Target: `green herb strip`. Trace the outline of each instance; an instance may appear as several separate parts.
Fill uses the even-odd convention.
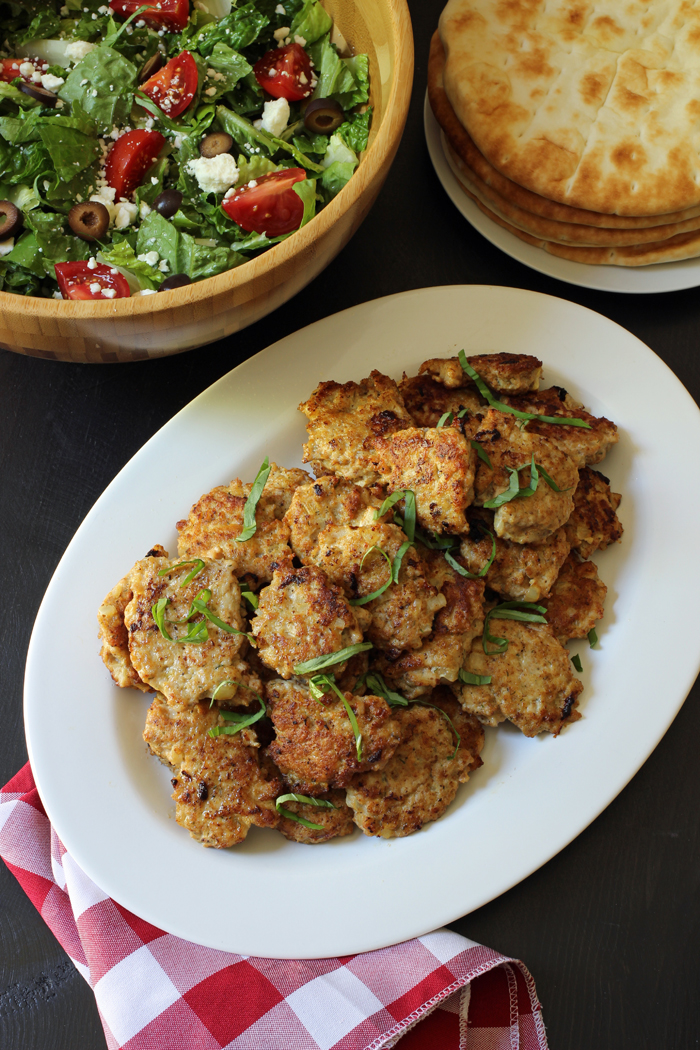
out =
[[[365,553],[360,564],[360,569],[362,569],[365,561],[372,551],[377,551],[383,556],[389,567],[389,576],[385,583],[380,587],[371,593],[360,598],[349,600],[349,604],[353,606],[363,606],[376,598],[386,591],[389,586],[394,582],[393,575],[392,564],[390,558],[382,548],[377,545],[372,545]]]
[[[162,637],[169,641],[174,641],[165,627],[165,610],[169,601],[168,597],[161,597],[152,607],[152,616],[161,633]]]
[[[451,554],[449,550],[445,550],[444,556],[448,564],[461,575],[467,578],[478,579],[485,577],[492,565],[496,554],[496,542],[494,534],[483,526],[479,526],[483,531],[491,537],[492,545],[492,549],[489,557],[487,561],[480,571],[475,575],[462,567]]]
[[[323,830],[323,825],[314,824],[282,808],[282,802],[293,801],[321,808],[329,808],[334,809],[338,808],[332,802],[323,799],[319,799],[295,793],[289,793],[280,796],[276,799],[275,804],[279,813],[286,817],[309,828],[316,830]]]
[[[158,576],[164,576],[180,568],[191,566],[195,566],[193,570],[186,576],[180,585],[181,590],[205,568],[205,562],[201,559],[194,559],[192,560],[184,561],[172,566],[159,570]]]
[[[598,644],[599,639],[595,628],[592,628],[588,633],[587,637],[589,642],[590,647],[593,648]]]
[[[295,665],[293,669],[295,675],[301,675],[312,674],[327,667],[334,666],[347,660],[359,653],[373,648],[372,643],[365,642],[355,644],[333,653],[318,657],[312,659]]]
[[[269,458],[266,456],[257,474],[244,507],[244,527],[240,535],[236,538],[236,542],[243,542],[249,540],[255,533],[257,528],[256,519],[256,508],[270,472]]]
[[[415,495],[412,490],[397,490],[387,497],[380,508],[375,513],[375,521],[381,517],[398,502],[403,499],[404,501],[404,517],[399,522],[411,544],[415,541],[416,531],[416,504]]]
[[[580,657],[578,654],[574,654],[571,658],[571,661],[574,667],[577,672],[582,673],[583,669]]]
[[[320,701],[327,689],[333,690],[344,705],[351,725],[355,741],[357,759],[361,762],[362,754],[362,737],[356,717],[344,694],[336,685],[334,675],[315,675],[309,682],[310,691],[313,698]]]
[[[210,610],[207,603],[211,600],[211,591],[206,588],[200,590],[192,601],[188,613],[184,619],[177,621],[167,620],[169,624],[179,626],[188,624],[187,634],[178,638],[173,638],[168,632],[165,626],[165,611],[170,599],[166,597],[159,599],[152,607],[152,614],[163,638],[177,644],[201,644],[209,639],[205,620],[208,620],[220,629],[228,633],[247,637],[252,644],[254,640],[251,634],[232,627],[223,621]],[[203,615],[206,619],[193,623],[189,622],[196,613]]]
[[[478,441],[472,439],[470,443],[472,448],[476,451],[478,458],[482,460],[490,469],[493,469],[492,464],[488,455],[488,454]]]
[[[255,698],[260,702],[260,709],[250,715],[222,710],[220,713],[223,718],[235,724],[221,727],[216,725],[209,730],[209,736],[215,738],[221,735],[233,735],[256,722],[266,715],[267,711],[264,701],[258,694],[254,693]],[[218,693],[225,686],[233,684],[250,689],[242,683],[231,680],[225,680],[216,687],[212,696],[212,704]]]
[[[234,628],[215,615],[208,607],[207,603],[211,596],[209,592],[209,598],[203,600],[198,597],[193,599],[192,606],[208,620],[220,629],[230,634],[246,636],[252,644],[254,640],[252,634]]]
[[[253,609],[257,610],[259,602],[258,603],[258,598],[253,592],[246,590],[242,590],[241,593],[242,597],[250,604]]]
[[[545,617],[546,607],[532,603],[512,601],[497,606],[487,614],[485,619],[482,645],[484,653],[488,655],[495,655],[505,653],[508,648],[508,639],[492,636],[489,630],[490,619],[506,619],[542,623],[548,623]],[[487,647],[487,642],[495,647],[490,651]]]
[[[535,420],[560,425],[567,425],[591,429],[591,425],[584,420],[568,417],[553,417],[531,413],[523,412],[495,399],[488,387],[477,373],[469,364],[464,350],[461,350],[457,356],[464,371],[475,383],[480,393],[491,407],[501,412],[511,414],[519,419],[527,421]]]
[[[409,701],[399,694],[388,687],[383,677],[378,671],[367,672],[358,679],[355,687],[365,684],[370,691],[371,695],[378,696],[386,701],[389,706],[408,706]]]
[[[465,684],[474,685],[486,685],[490,684],[492,680],[492,676],[488,675],[481,676],[464,670],[465,669],[460,668],[458,675],[460,681]]]
[[[529,464],[524,464],[517,468],[507,468],[511,474],[508,489],[482,505],[486,508],[495,509],[516,498],[526,498],[532,496],[536,492],[540,476],[542,477],[550,488],[559,493],[566,491],[561,489],[541,465],[535,462],[533,453]],[[519,471],[523,470],[530,466],[530,485],[526,487],[520,487]]]

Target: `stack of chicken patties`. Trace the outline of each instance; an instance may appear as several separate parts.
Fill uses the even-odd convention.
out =
[[[614,0],[511,0],[449,0],[432,41],[429,66],[429,95],[432,109],[444,133],[446,153],[463,189],[490,219],[525,241],[562,258],[587,263],[639,266],[700,256],[700,8],[683,0],[631,0],[623,6]]]

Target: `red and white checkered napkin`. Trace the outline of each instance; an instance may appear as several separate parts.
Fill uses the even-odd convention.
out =
[[[0,854],[76,966],[93,988],[110,1050],[244,1050],[387,1050],[401,1040],[401,1050],[548,1050],[544,1026],[532,978],[524,965],[445,929],[389,948],[353,957],[292,961],[247,957],[201,947],[161,931],[112,901],[84,874],[64,848],[47,819],[28,764],[0,792]]]

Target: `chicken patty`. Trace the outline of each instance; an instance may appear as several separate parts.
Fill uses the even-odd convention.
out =
[[[472,674],[491,677],[491,684],[477,685],[461,683],[456,689],[464,710],[475,716],[484,724],[494,726],[506,720],[511,721],[529,738],[545,731],[557,735],[565,725],[582,717],[576,709],[577,699],[583,687],[572,671],[569,654],[555,637],[549,624],[543,624],[491,619],[490,632],[493,636],[505,638],[508,643],[507,651],[493,655],[485,655],[481,638],[475,639],[463,669]]]
[[[331,476],[326,476],[300,486],[295,492],[285,519],[290,529],[290,543],[295,554],[304,564],[318,542],[319,533],[329,524],[359,526],[390,518],[390,513],[378,520],[377,513],[381,506],[383,496],[374,492],[371,488],[364,488],[344,479]]]
[[[378,439],[414,424],[405,407],[395,381],[375,370],[359,383],[322,382],[299,408],[308,418],[307,428],[310,440],[304,445],[304,462],[310,463],[316,475],[334,474],[351,480],[361,485],[370,485],[381,481],[378,469],[376,446]]]
[[[567,535],[572,548],[579,552],[582,558],[589,558],[594,551],[604,549],[622,538],[623,528],[616,513],[621,500],[620,494],[611,491],[609,480],[601,473],[587,467],[579,471],[579,483],[574,496],[574,509],[566,524]]]
[[[321,656],[332,654],[363,641],[363,630],[370,622],[370,615],[361,608],[351,608],[340,588],[330,583],[323,572],[314,566],[305,566],[288,572],[275,571],[271,584],[260,592],[258,611],[251,624],[251,630],[256,639],[259,658],[282,678],[289,679],[295,674],[295,666]],[[331,667],[336,675],[341,675],[345,669],[346,661]]]
[[[151,752],[174,770],[172,799],[176,802],[176,821],[204,846],[224,849],[244,840],[251,826],[275,827],[279,819],[275,809],[275,799],[282,791],[281,780],[269,765],[261,764],[255,732],[249,727],[236,734],[210,737],[209,730],[222,722],[218,709],[203,702],[187,707],[169,705],[163,696],[156,695],[149,709],[143,737]]]
[[[460,431],[451,427],[419,429],[412,426],[389,436],[381,442],[379,462],[383,480],[390,492],[410,489],[415,495],[417,520],[422,527],[433,533],[461,533],[467,530],[465,511],[474,498],[474,485],[476,453]]]
[[[228,561],[201,561],[202,566],[189,583],[183,581],[198,565],[157,558],[148,558],[136,563],[130,574],[132,597],[124,613],[131,662],[141,680],[151,688],[164,694],[171,703],[188,704],[209,697],[225,681],[230,682],[220,695],[229,700],[237,695],[237,702],[250,703],[250,690],[260,691],[260,680],[250,671],[242,657],[248,647],[241,607],[241,595],[233,564]],[[229,627],[231,631],[223,629],[199,612],[193,612],[193,599],[206,600],[207,611]],[[166,605],[162,610],[162,631],[156,621],[153,610],[160,603]],[[198,625],[200,634],[190,641],[186,641],[188,633]],[[250,687],[238,696],[239,681]]]
[[[266,689],[275,736],[266,751],[284,777],[291,790],[310,795],[318,795],[332,788],[344,788],[354,773],[363,770],[383,768],[398,746],[400,731],[393,712],[382,698],[370,695],[360,697],[349,693],[344,694],[356,718],[361,738],[359,759],[353,728],[344,703],[331,689],[319,701],[313,697],[307,687],[299,683],[276,680],[267,684]]]
[[[585,638],[604,614],[604,604],[607,588],[598,575],[597,566],[591,561],[580,562],[574,555],[570,555],[565,562],[549,597],[544,603],[547,609],[547,619],[555,636],[563,645],[567,640]]]
[[[495,538],[496,550],[495,557],[484,578],[487,585],[505,599],[522,601],[535,602],[549,593],[569,552],[570,546],[564,525],[541,543],[526,544],[516,543],[494,536],[493,519],[487,511],[476,510],[469,515],[470,534],[461,541],[460,552],[466,568],[474,574],[481,572],[491,556]]]
[[[405,375],[399,385],[399,389],[407,409],[418,427],[437,427],[440,420],[446,412],[452,412],[455,416],[464,409],[474,413],[483,411],[484,402],[475,389],[461,388],[455,391],[438,382],[428,375],[409,377]]]
[[[309,828],[281,814],[277,829],[288,839],[305,844],[316,844],[328,841],[334,838],[348,836],[355,831],[352,811],[347,805],[344,791],[334,790],[317,797],[332,803],[334,808],[322,807],[290,800],[283,802],[283,809],[309,822],[320,826],[320,828]]]
[[[542,369],[542,362],[533,356],[501,352],[468,356],[466,360],[492,390],[500,393],[521,394],[538,390]],[[458,357],[429,359],[420,366],[419,374],[429,376],[448,388],[476,387],[462,367]]]
[[[553,387],[536,393],[504,398],[504,402],[521,411],[554,417],[559,416],[582,419],[589,424],[588,428],[535,421],[529,421],[528,430],[552,442],[574,460],[578,468],[600,462],[618,439],[617,426],[605,417],[596,417],[584,410],[580,404],[573,400],[563,388]]]
[[[477,720],[465,715],[448,690],[440,689],[431,694],[430,702],[434,707],[424,706],[420,701],[405,708],[395,708],[395,716],[401,728],[401,741],[393,757],[382,770],[356,774],[347,789],[347,802],[354,812],[354,820],[365,835],[389,838],[406,836],[420,829],[424,824],[438,819],[452,802],[460,784],[468,780],[470,772],[482,764],[479,755],[483,745],[484,732]]]

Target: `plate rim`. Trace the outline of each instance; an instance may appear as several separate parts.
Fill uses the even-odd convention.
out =
[[[203,391],[153,435],[119,472],[97,501],[80,526],[60,561],[40,606],[31,639],[27,659],[27,675],[25,681],[25,721],[30,759],[35,752],[33,736],[33,698],[31,694],[32,675],[30,670],[46,608],[54,589],[61,583],[63,566],[70,560],[70,555],[80,543],[83,535],[93,527],[92,523],[99,514],[110,492],[114,492],[119,481],[133,469],[133,463],[147,455],[147,450],[172,427],[176,426],[181,417],[199,404],[205,404],[217,388],[222,389],[244,370],[254,371],[266,357],[270,359],[291,341],[298,340],[306,333],[326,327],[340,324],[341,329],[348,316],[364,313],[370,320],[373,313],[391,312],[392,304],[414,297],[447,296],[448,300],[463,295],[510,296],[523,297],[545,309],[550,308],[588,315],[612,331],[617,330],[623,340],[630,340],[636,351],[640,349],[661,365],[667,380],[671,380],[677,396],[683,395],[687,408],[692,408],[695,427],[699,426],[700,414],[694,401],[668,366],[634,335],[613,321],[587,308],[557,297],[517,288],[513,289],[500,286],[453,285],[410,290],[354,306],[316,322],[277,341],[232,370]],[[492,893],[475,903],[468,905],[468,912],[480,906],[520,881],[550,859],[582,831],[608,805],[642,765],[672,721],[692,686],[700,659],[699,649],[692,671],[688,672],[673,709],[669,707],[662,731],[638,757],[638,761],[618,778],[605,801],[588,816],[584,823],[580,823],[553,848],[513,879],[506,878],[501,885],[496,885]],[[463,907],[455,914],[451,906],[436,922],[416,923],[402,935],[388,940],[382,937],[370,943],[363,943],[360,947],[345,940],[334,949],[301,953],[297,945],[294,950],[269,952],[250,950],[252,945],[224,946],[217,938],[192,936],[180,929],[171,931],[180,936],[219,949],[284,958],[315,958],[371,950],[410,936],[417,936],[442,923],[453,919],[465,913]],[[143,909],[110,886],[101,886],[112,897],[161,928],[172,928],[172,923],[165,924],[151,913],[145,915]],[[35,766],[35,775],[40,796],[46,807],[50,818],[55,822],[53,799],[45,792],[44,770]],[[88,875],[95,871],[92,863],[84,864],[84,851],[79,847],[77,851],[66,842],[71,853]],[[74,842],[73,829],[67,835],[58,828],[60,836]],[[234,469],[239,469],[238,461],[233,455]],[[93,654],[96,658],[96,645]],[[564,733],[561,740],[567,739]]]
[[[468,223],[492,245],[517,262],[536,272],[567,284],[592,290],[620,294],[662,294],[689,289],[700,286],[700,257],[640,267],[618,267],[607,265],[587,264],[559,258],[533,245],[528,244],[486,216],[463,190],[443,147],[442,131],[433,113],[426,90],[423,109],[424,131],[428,152],[437,177],[451,201]],[[678,274],[677,280],[666,286],[659,286],[662,275]],[[624,276],[632,283],[625,287]]]

